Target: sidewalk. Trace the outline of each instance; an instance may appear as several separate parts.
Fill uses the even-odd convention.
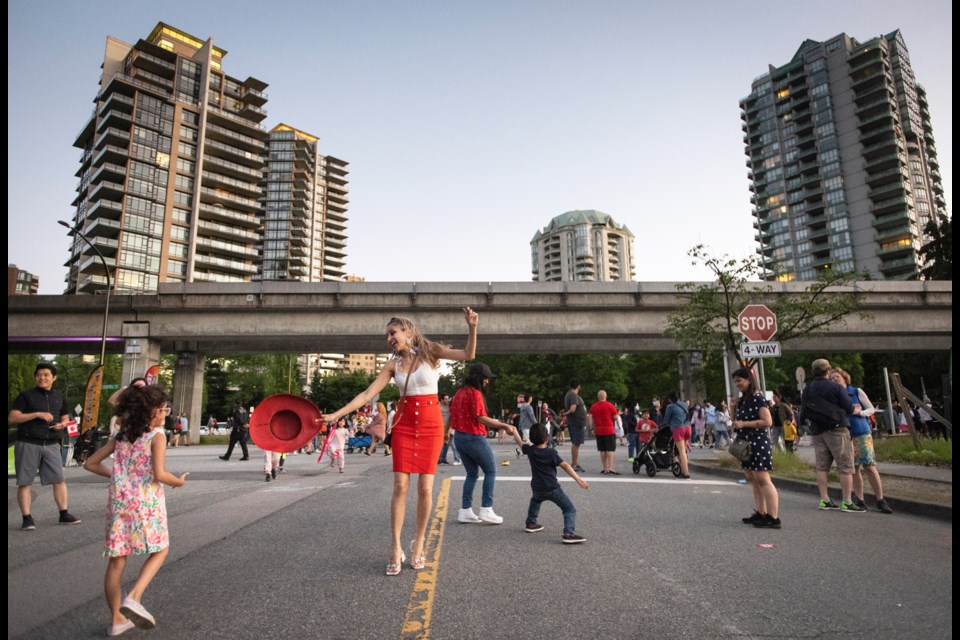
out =
[[[888,476],[942,484],[952,495],[952,469],[886,462],[876,465],[882,477]],[[899,498],[887,494],[887,498],[896,512],[900,512],[952,521],[952,500],[950,506]],[[705,449],[694,448],[689,455],[689,462],[698,472],[732,478],[742,478],[742,472],[700,463],[715,459],[726,453]],[[776,477],[775,482],[777,488],[806,493],[819,494],[815,483],[792,479]],[[804,445],[796,449],[798,455],[811,464],[814,462],[814,452],[812,446]]]

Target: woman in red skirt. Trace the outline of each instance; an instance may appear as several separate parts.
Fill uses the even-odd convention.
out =
[[[401,542],[407,495],[411,474],[419,474],[416,527],[416,537],[410,544],[412,569],[422,569],[425,563],[424,544],[429,516],[432,510],[432,490],[439,454],[443,444],[443,422],[438,399],[439,363],[441,359],[462,361],[474,359],[476,350],[478,314],[467,306],[463,311],[468,328],[467,343],[465,349],[456,349],[430,341],[422,335],[412,321],[406,318],[391,318],[386,329],[386,341],[393,353],[393,357],[370,386],[345,406],[333,413],[324,415],[324,420],[329,424],[369,403],[392,379],[401,391],[391,434],[394,481],[391,509],[392,547],[386,575],[399,575],[405,556]]]

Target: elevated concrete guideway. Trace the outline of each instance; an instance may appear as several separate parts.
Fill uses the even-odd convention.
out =
[[[519,282],[335,283],[266,282],[233,284],[203,283],[161,285],[157,294],[111,296],[107,330],[109,352],[122,353],[127,340],[142,340],[165,352],[194,352],[212,354],[269,352],[294,353],[377,353],[385,350],[384,328],[391,315],[411,316],[429,338],[462,346],[466,329],[460,309],[468,305],[480,312],[480,351],[484,353],[561,353],[675,351],[676,342],[664,335],[669,314],[683,302],[673,282],[588,283],[584,282],[550,283]],[[864,281],[850,288],[862,292],[862,309],[870,315],[864,320],[855,315],[820,335],[789,343],[790,350],[819,351],[941,351],[952,348],[952,282]],[[8,300],[8,353],[99,353],[105,300],[98,296],[9,296]],[[801,294],[807,283],[773,283],[774,294],[759,293],[755,302],[769,304],[778,297]]]

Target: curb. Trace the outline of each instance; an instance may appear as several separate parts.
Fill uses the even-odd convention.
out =
[[[948,506],[894,498],[886,495],[888,502],[894,510],[894,515],[901,513],[914,515],[952,522],[952,506]],[[778,490],[788,490],[799,493],[808,493],[819,497],[819,491],[815,483],[785,478],[773,477],[774,482]],[[718,468],[711,466],[698,464],[692,460],[688,462],[689,466],[708,475],[718,476],[730,479],[742,479],[742,472]]]

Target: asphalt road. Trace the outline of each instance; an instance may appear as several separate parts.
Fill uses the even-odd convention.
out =
[[[589,441],[581,455],[590,489],[563,484],[578,509],[577,531],[589,539],[584,545],[561,545],[562,514],[549,502],[540,513],[544,531],[533,535],[522,531],[529,494],[529,466],[507,444],[494,446],[499,462],[495,506],[506,522],[498,526],[457,524],[464,467],[439,467],[426,570],[415,573],[407,563],[398,577],[385,577],[391,486],[390,458],[349,453],[344,474],[311,456],[291,456],[279,481],[265,483],[258,451],[249,462],[218,460],[222,446],[170,449],[167,469],[192,472],[184,489],[166,490],[171,536],[171,554],[142,600],[159,621],[155,632],[129,631],[125,638],[150,634],[158,639],[371,638],[497,639],[684,638],[952,638],[952,524],[941,520],[902,514],[819,512],[809,494],[781,490],[782,530],[762,530],[740,524],[753,507],[750,487],[710,475],[680,482],[664,471],[652,479],[627,473],[626,452],[617,452],[622,477],[600,477],[598,455]],[[106,560],[102,557],[106,480],[75,468],[69,468],[70,510],[85,521],[76,527],[58,526],[51,490],[35,485],[36,532],[20,532],[14,479],[8,479],[8,637],[34,640],[103,637],[110,618],[101,591]],[[410,492],[404,540],[412,539],[414,492]],[[132,583],[141,561],[128,562],[125,589]]]

